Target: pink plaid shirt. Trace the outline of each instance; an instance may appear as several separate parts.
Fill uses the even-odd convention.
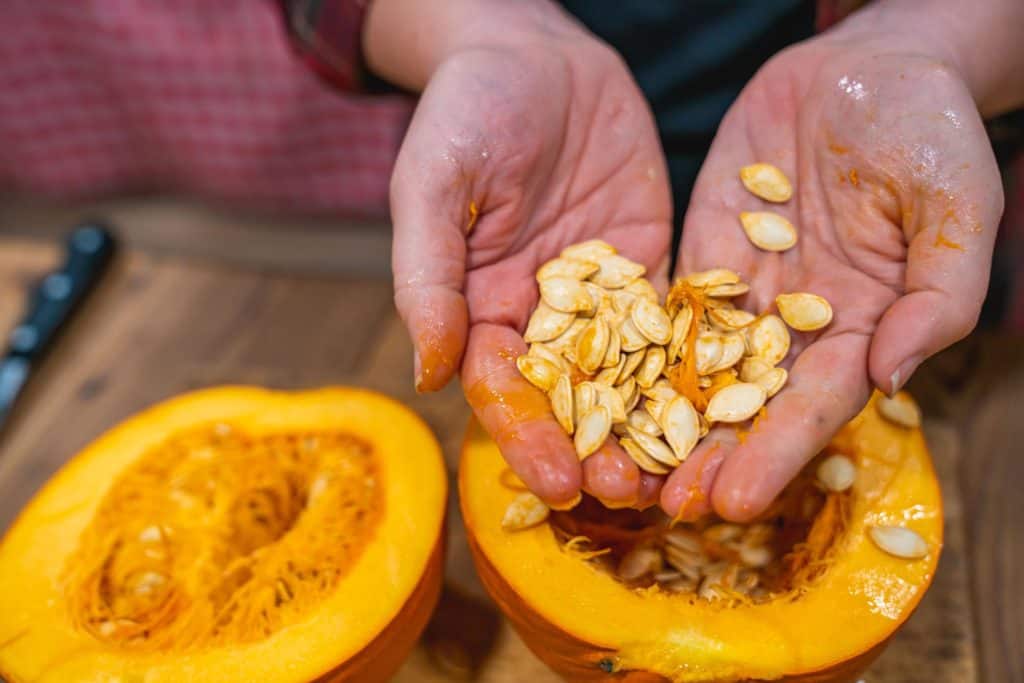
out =
[[[351,90],[342,91],[320,79],[296,52],[280,5],[270,0],[76,0],[72,2],[12,0],[4,5],[4,40],[0,42],[0,185],[4,190],[73,199],[117,192],[175,192],[258,207],[351,215],[386,215],[389,174],[414,103],[411,98],[395,95],[370,97]],[[354,43],[346,48],[351,57],[359,46]]]

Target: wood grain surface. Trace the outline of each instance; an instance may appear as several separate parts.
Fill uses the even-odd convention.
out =
[[[0,439],[0,529],[5,529],[36,489],[77,450],[114,423],[148,405],[182,391],[221,383],[253,383],[285,389],[343,383],[375,388],[405,402],[425,418],[442,442],[452,478],[468,411],[456,385],[429,397],[413,392],[411,348],[392,307],[388,279],[268,269],[263,261],[251,267],[235,259],[230,264],[188,253],[133,251],[120,255],[112,272],[38,371]],[[1024,682],[1024,606],[1015,589],[1024,579],[1024,497],[1016,490],[1024,479],[1024,357],[1018,340],[975,337],[926,366],[911,387],[927,409],[927,432],[944,488],[947,541],[936,581],[915,615],[864,679],[873,682]],[[404,683],[458,680],[543,683],[557,680],[525,647],[489,601],[475,578],[453,493],[446,594],[422,642],[394,680]],[[19,313],[27,286],[57,258],[53,244],[0,235],[0,329],[9,329]]]

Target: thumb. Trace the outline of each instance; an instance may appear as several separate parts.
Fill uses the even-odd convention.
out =
[[[467,339],[468,312],[463,292],[466,254],[465,233],[469,224],[468,201],[455,190],[459,183],[444,183],[442,174],[414,160],[415,154],[403,148],[392,177],[390,199],[394,238],[392,253],[395,304],[414,344],[415,383],[417,391],[435,391],[444,387],[459,367]]]
[[[986,191],[965,187],[958,205],[950,208],[926,207],[923,213],[925,225],[914,237],[908,247],[904,295],[891,304],[881,318],[872,339],[869,356],[869,371],[873,383],[884,392],[891,394],[902,388],[922,361],[967,336],[976,325],[987,290],[994,241],[1003,206],[997,170],[990,169],[996,181],[987,183]]]

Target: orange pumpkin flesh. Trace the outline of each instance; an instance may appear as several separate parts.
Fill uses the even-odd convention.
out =
[[[562,516],[585,513],[554,513],[548,523],[515,533],[501,529],[505,509],[519,492],[500,483],[506,466],[496,447],[475,423],[465,440],[460,471],[460,496],[472,552],[483,583],[533,652],[567,680],[688,681],[783,680],[810,682],[856,680],[918,603],[932,580],[942,543],[941,495],[921,433],[886,423],[871,404],[836,437],[830,448],[850,456],[858,466],[858,479],[850,493],[830,494],[808,534],[788,557],[793,570],[786,590],[758,604],[751,601],[707,601],[690,594],[671,594],[653,588],[631,588],[565,545]],[[929,554],[921,560],[898,559],[883,552],[868,538],[867,529],[874,525],[902,525],[917,531],[929,544]],[[845,496],[841,505],[832,505],[833,496]],[[587,520],[576,519],[582,529]]]
[[[201,391],[168,401],[124,422],[96,440],[59,472],[24,510],[0,546],[0,675],[10,682],[43,681],[384,681],[397,669],[421,633],[439,597],[442,577],[446,478],[439,447],[426,426],[406,408],[380,395],[349,388],[287,393],[235,387]]]

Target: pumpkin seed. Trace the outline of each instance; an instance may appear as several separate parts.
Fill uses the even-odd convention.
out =
[[[612,424],[625,423],[627,419],[624,400],[617,390],[609,386],[597,383],[595,383],[595,388],[597,392],[597,402],[598,406],[603,406],[608,409]]]
[[[539,525],[549,517],[550,509],[533,493],[526,492],[518,495],[506,509],[502,522],[502,528],[507,531],[517,531],[527,529]]]
[[[720,523],[708,527],[703,533],[704,538],[716,543],[723,544],[738,539],[743,533],[743,527],[737,524],[729,523]]]
[[[671,468],[677,467],[680,463],[673,453],[673,451],[661,440],[637,429],[632,427],[627,424],[627,433],[646,454],[658,462]]]
[[[685,276],[684,280],[689,284],[695,287],[703,288],[720,285],[734,284],[740,282],[740,276],[732,270],[721,268],[717,268],[704,271],[695,272]]]
[[[606,321],[600,317],[594,317],[580,335],[576,343],[576,363],[586,374],[593,374],[599,370],[604,360],[607,348],[610,342],[610,329]]]
[[[920,559],[928,555],[929,551],[928,543],[916,532],[906,527],[881,525],[868,528],[868,533],[874,543],[883,551],[893,556],[904,559]]]
[[[920,427],[921,423],[921,411],[907,392],[900,392],[891,398],[883,396],[877,400],[876,407],[881,416],[893,424],[912,429]]]
[[[647,350],[643,361],[634,376],[638,385],[644,389],[647,389],[653,386],[660,376],[665,364],[665,360],[666,356],[664,348],[659,346],[651,346]]]
[[[522,355],[516,358],[516,365],[523,377],[536,387],[546,392],[550,391],[560,375],[559,368],[552,363],[539,357]]]
[[[529,343],[550,341],[564,333],[572,324],[576,317],[576,313],[558,311],[553,309],[541,300],[531,316],[524,334],[524,340]]]
[[[629,582],[637,581],[647,575],[652,574],[660,570],[662,565],[662,555],[656,548],[638,546],[624,555],[618,566],[617,573],[622,580]]]
[[[617,380],[618,383],[622,383],[628,378],[633,377],[635,372],[643,361],[646,355],[646,348],[639,349],[641,350],[634,351],[625,355],[625,362]]]
[[[749,285],[741,282],[727,284],[721,284],[710,286],[705,289],[705,294],[711,297],[728,298],[744,294],[749,291]]]
[[[608,243],[598,239],[594,239],[566,247],[561,251],[560,256],[564,259],[596,263],[599,258],[609,255],[613,255],[617,253],[616,249]]]
[[[618,289],[626,286],[636,279],[642,277],[647,269],[641,264],[637,263],[618,255],[606,255],[596,259],[599,269],[590,276],[590,281],[599,286],[609,289]]]
[[[746,189],[756,196],[769,202],[780,203],[788,201],[791,197],[793,192],[792,184],[787,177],[779,168],[767,163],[756,163],[742,167],[740,171],[740,179]]]
[[[597,391],[593,383],[584,381],[576,385],[573,389],[573,401],[574,409],[573,418],[574,424],[579,424],[580,420],[596,406],[597,402]]]
[[[723,353],[723,347],[722,338],[715,334],[702,334],[697,337],[695,348],[697,373],[703,375],[710,374],[721,358]]]
[[[717,325],[726,330],[739,330],[754,321],[756,317],[747,311],[739,309],[734,309],[724,308],[716,308],[708,310],[708,317]]]
[[[643,408],[654,420],[660,423],[660,418],[665,405],[668,401],[663,401],[651,399],[647,399],[644,403]]]
[[[584,328],[590,323],[589,319],[582,317],[577,317],[570,326],[564,333],[544,344],[555,353],[562,355],[569,359],[569,352],[575,357],[575,346],[576,340]]]
[[[533,343],[530,347],[527,355],[537,357],[556,365],[562,373],[569,373],[572,368],[565,358],[552,350],[549,346],[543,343]]]
[[[544,280],[554,277],[565,277],[580,280],[584,280],[596,273],[599,267],[595,262],[579,260],[572,260],[560,257],[548,261],[539,268],[536,274],[536,279],[539,283]]]
[[[593,454],[602,446],[610,434],[612,422],[610,412],[607,406],[598,404],[578,422],[574,438],[574,446],[578,456],[581,461]]]
[[[744,421],[754,416],[764,404],[767,398],[766,390],[757,384],[740,382],[725,387],[716,393],[710,400],[704,414],[707,419],[712,422],[724,422],[731,423]]]
[[[699,534],[694,531],[680,527],[676,527],[668,530],[663,537],[666,543],[678,549],[695,554],[699,554],[703,552],[703,543]]]
[[[762,568],[768,565],[774,559],[773,554],[770,549],[764,546],[744,544],[740,546],[738,554],[741,561],[745,566],[756,568]]]
[[[639,332],[652,343],[660,345],[668,344],[672,337],[672,322],[667,313],[658,304],[639,297],[631,310],[631,320]]]
[[[662,412],[660,423],[664,431],[664,435],[676,458],[681,462],[685,461],[699,439],[700,429],[697,412],[691,402],[685,396],[679,395],[667,402]]]
[[[622,291],[635,295],[637,297],[646,299],[654,303],[658,303],[660,298],[653,286],[648,280],[641,278],[637,278],[626,286]]]
[[[772,252],[781,252],[792,248],[798,242],[798,235],[796,229],[789,220],[779,214],[763,211],[741,212],[739,218],[744,231],[750,242],[762,250]]]
[[[650,387],[642,389],[641,393],[649,399],[666,402],[674,398],[678,393],[667,379],[659,379]]]
[[[623,320],[619,326],[619,330],[621,339],[621,351],[629,353],[637,351],[646,348],[650,343],[649,339],[642,334],[630,317]]]
[[[788,353],[790,346],[790,335],[782,319],[775,315],[769,314],[763,316],[744,329],[744,333],[748,351],[752,355],[759,356],[771,365],[776,365],[784,359]]]
[[[550,398],[552,409],[556,419],[566,432],[571,436],[574,431],[573,400],[573,389],[569,375],[561,374],[550,392]]]
[[[629,377],[623,382],[615,385],[615,389],[622,395],[624,402],[628,403],[634,393],[638,392],[639,388],[634,377]],[[623,357],[624,362],[625,357]]]
[[[553,309],[564,312],[578,312],[589,315],[596,311],[596,304],[589,290],[579,280],[563,277],[554,277],[541,281],[540,286],[540,292],[542,300]]]
[[[758,356],[746,356],[740,364],[739,377],[743,382],[754,382],[761,376],[773,369],[773,365]]]
[[[784,386],[788,379],[788,372],[784,368],[776,367],[759,376],[754,382],[765,389],[768,398],[773,397]]]
[[[668,348],[666,362],[671,363],[683,358],[686,348],[686,343],[691,325],[693,321],[693,309],[688,305],[684,305],[677,313],[673,321],[672,328],[672,336]]]
[[[745,351],[745,342],[743,336],[737,333],[730,333],[720,338],[722,343],[722,350],[719,360],[709,369],[707,374],[713,374],[731,368],[735,365],[743,358]]]
[[[593,383],[610,387],[614,386],[620,369],[617,367],[612,368],[608,368],[602,369],[593,379]]]
[[[790,293],[788,294],[779,294],[775,300],[782,318],[791,328],[801,331],[812,331],[820,329],[826,326],[831,322],[833,315],[832,309],[828,301],[821,297],[810,293]]]
[[[654,437],[658,437],[662,435],[663,431],[657,421],[647,413],[641,410],[634,410],[629,413],[627,417],[627,424],[637,429]]]
[[[612,305],[615,312],[621,315],[628,315],[632,306],[638,298],[636,294],[625,289],[612,291],[611,295]],[[646,280],[638,279],[637,282]]]
[[[817,469],[817,478],[827,490],[839,493],[847,490],[854,484],[856,477],[856,467],[850,459],[842,455],[834,454],[824,459]]]
[[[624,399],[626,412],[628,413],[633,411],[637,406],[642,396],[640,389],[634,382],[635,390],[631,394],[628,400]]]
[[[619,444],[634,463],[643,471],[651,474],[660,475],[668,474],[672,469],[652,458],[632,439],[626,435],[619,438]]]
[[[613,368],[618,366],[621,371],[621,364],[620,366],[621,337],[618,331],[609,325],[609,341],[602,364],[602,368]]]

